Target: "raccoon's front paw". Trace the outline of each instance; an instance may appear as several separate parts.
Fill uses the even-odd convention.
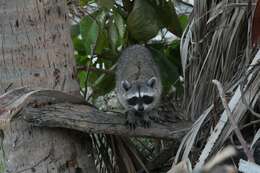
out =
[[[145,128],[149,128],[151,126],[151,122],[149,118],[149,115],[148,114],[144,114],[143,117],[143,119],[141,121],[141,125]]]
[[[127,128],[131,130],[131,131],[136,129],[137,123],[136,121],[131,121],[127,120],[125,124],[126,124]]]
[[[146,119],[142,120],[141,121],[142,127],[146,128],[150,128],[151,126],[151,121],[149,120],[144,120]]]
[[[159,114],[157,110],[153,110],[155,111],[151,111],[149,116],[151,120],[156,121],[154,122],[159,122],[160,120]]]
[[[125,123],[127,127],[131,130],[135,130],[135,129],[137,125],[137,121],[135,115],[135,113],[131,111],[127,112],[127,118],[126,123]]]

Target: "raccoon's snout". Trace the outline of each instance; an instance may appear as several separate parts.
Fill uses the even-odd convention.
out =
[[[139,112],[143,112],[144,110],[144,106],[142,105],[138,105],[138,107],[137,111]]]

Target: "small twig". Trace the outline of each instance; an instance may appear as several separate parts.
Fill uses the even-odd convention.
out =
[[[7,86],[8,87],[4,89],[4,93],[5,93],[12,87],[13,83],[11,83]]]
[[[253,155],[247,144],[240,131],[236,123],[234,118],[233,117],[230,109],[225,98],[225,96],[223,88],[221,84],[218,80],[212,80],[213,83],[217,86],[221,100],[226,112],[232,126],[237,137],[240,142],[247,157],[250,162],[255,162],[254,159]]]
[[[109,70],[100,68],[93,67],[81,66],[77,66],[77,70],[91,71],[94,72],[100,72],[108,74],[113,74],[113,72]]]
[[[89,73],[90,73],[89,69],[91,66],[92,61],[93,57],[92,55],[91,58],[87,65],[86,64],[87,74],[84,84],[84,89],[85,87],[84,94],[84,99],[86,99],[88,92],[88,85]]]
[[[254,125],[260,123],[260,120],[253,120],[255,121],[250,121],[250,122],[242,126],[244,127],[240,128],[242,129],[246,128],[252,125]]]

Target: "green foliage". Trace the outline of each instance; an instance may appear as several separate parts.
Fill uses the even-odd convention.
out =
[[[108,9],[112,9],[114,4],[114,0],[98,0],[96,1],[97,3],[100,7]]]
[[[166,28],[175,35],[180,37],[182,33],[182,28],[179,20],[175,10],[174,5],[175,4],[171,3],[173,1],[167,0],[169,1],[163,0],[147,0],[153,7],[156,11],[157,17],[160,21],[162,25],[162,27],[164,27]]]
[[[100,55],[104,49],[109,47],[108,34],[105,30],[100,30],[98,36],[98,38],[96,44],[96,48],[95,50],[96,54]]]
[[[82,37],[83,41],[83,43],[85,47],[87,54],[92,54],[91,49],[94,47],[97,40],[99,30],[97,22],[90,16],[86,16],[81,20],[80,25],[80,33]]]
[[[85,88],[85,85],[87,81],[87,72],[85,71],[80,71],[78,74],[78,78],[80,83],[80,87],[83,88]]]
[[[161,28],[166,28],[174,34],[180,37],[182,33],[182,27],[178,17],[175,11],[174,5],[170,2],[172,1],[158,0],[157,1],[151,0],[135,0],[133,8],[128,17],[127,22],[128,30],[134,40],[141,42],[145,42],[147,41],[156,35]]]
[[[114,22],[112,21],[109,22],[108,30],[109,36],[110,34],[109,40],[111,48],[114,54],[115,53],[116,53],[117,46],[121,45],[120,44],[119,41],[119,37],[118,30]]]
[[[181,91],[181,88],[179,88],[180,84],[179,79],[180,74],[181,76],[181,71],[179,47],[179,40],[177,40],[168,46],[162,45],[163,44],[158,44],[150,45],[150,49],[153,55],[155,62],[159,65],[160,69],[161,79],[162,77],[162,82],[164,87],[164,91],[168,91],[173,84],[175,84],[175,87]]]
[[[115,75],[109,75],[99,74],[100,78],[97,78],[100,80],[96,80],[94,84],[95,90],[94,96],[104,95],[113,89],[115,85]]]
[[[157,18],[157,13],[153,7],[145,0],[135,0],[134,6],[132,10],[127,19],[127,24],[128,30],[131,35],[135,40],[140,41],[147,41],[156,35],[161,27],[158,19]]]
[[[79,0],[80,7],[81,6],[85,6],[92,2],[96,1],[94,0]]]
[[[114,0],[80,0],[80,5],[85,6],[91,3],[96,3],[98,8],[89,15],[83,17],[78,24],[73,25],[71,28],[71,34],[74,47],[76,60],[78,68],[78,78],[83,91],[88,87],[92,87],[93,93],[92,92],[93,99],[110,91],[114,88],[115,82],[114,71],[116,62],[122,48],[126,47],[133,42],[138,43],[146,43],[152,38],[157,35],[159,30],[163,28],[167,28],[171,32],[178,36],[180,36],[188,20],[188,16],[177,16],[172,1],[158,0],[159,1],[150,0],[136,0],[128,3],[126,8],[121,6]],[[178,79],[182,72],[179,49],[180,41],[176,40],[171,43],[165,43],[165,39],[161,39],[154,44],[149,44],[148,46],[151,50],[154,56],[155,61],[161,68],[161,73],[165,90],[166,92],[173,84],[177,89],[177,91],[181,93],[182,88]]]
[[[71,34],[72,38],[77,37],[80,33],[80,29],[78,24],[76,25],[72,25],[71,28]]]
[[[180,24],[182,29],[184,30],[188,23],[188,16],[184,15],[183,15],[179,16],[179,18]]]
[[[75,37],[72,39],[73,43],[73,44],[77,51],[79,55],[84,56],[88,55],[87,54],[87,52],[83,41],[77,37]],[[81,62],[80,64],[82,64]]]

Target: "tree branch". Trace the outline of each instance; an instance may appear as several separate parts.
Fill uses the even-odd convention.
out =
[[[167,138],[172,139],[182,137],[191,127],[191,122],[162,123],[152,123],[151,128],[146,128],[138,127],[133,131],[131,131],[124,125],[125,121],[125,116],[121,114],[109,113],[105,113],[96,109],[92,106],[85,103],[85,101],[80,98],[63,93],[59,91],[51,90],[33,90],[25,88],[12,91],[0,97],[0,128],[4,129],[7,124],[12,120],[13,121],[19,117],[36,126],[58,127],[76,130],[89,133],[101,133],[118,135],[129,136],[140,136],[160,138]]]

